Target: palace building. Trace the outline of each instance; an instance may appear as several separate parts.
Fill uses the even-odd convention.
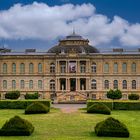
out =
[[[7,91],[19,90],[21,93],[21,98],[24,98],[24,94],[38,92],[41,98],[46,99],[52,99],[58,101],[81,101],[89,99],[106,99],[106,94],[109,89],[120,89],[123,94],[123,99],[127,99],[129,93],[140,93],[140,50],[134,51],[127,51],[123,49],[114,49],[111,51],[101,52],[90,44],[88,39],[85,39],[81,36],[73,32],[72,34],[63,39],[59,41],[57,45],[53,47],[46,52],[38,52],[34,49],[26,49],[25,52],[14,52],[8,49],[2,48],[0,50],[0,89],[1,97],[3,100]]]

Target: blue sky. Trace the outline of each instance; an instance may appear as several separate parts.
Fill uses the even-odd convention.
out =
[[[98,48],[105,48],[122,47],[127,49],[132,48],[139,48],[140,42],[140,15],[139,17],[140,10],[139,6],[140,2],[139,0],[80,0],[36,0],[36,3],[32,0],[0,0],[0,19],[2,19],[0,22],[0,45],[4,45],[11,49],[19,51],[28,48],[35,48],[40,51],[46,51],[55,44],[57,43],[58,39],[62,38],[66,35],[72,32],[73,26],[79,35],[80,34],[86,38],[90,38],[89,39],[92,45]]]

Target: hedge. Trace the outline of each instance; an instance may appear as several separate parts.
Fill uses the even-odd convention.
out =
[[[94,100],[91,100],[87,101],[87,108],[90,108],[88,107],[94,104],[94,103],[98,103],[99,102],[104,104],[111,109],[112,109],[112,102],[110,101],[100,101]]]
[[[36,102],[34,103],[33,103],[28,106],[27,107],[25,110],[25,114],[44,114],[49,112],[50,110],[50,108],[45,105],[41,103]]]
[[[34,126],[27,120],[21,118],[18,116],[16,116],[10,119],[10,120],[5,122],[5,123],[0,130],[0,136],[28,136],[32,134],[34,130]]]
[[[101,103],[94,103],[94,104],[88,107],[87,109],[87,113],[92,113],[105,114],[110,115],[111,113],[110,107],[109,109],[105,104]]]
[[[38,92],[34,92],[36,93],[26,93],[25,95],[25,99],[38,99],[39,97],[39,96]]]
[[[140,101],[124,101],[120,100],[118,101],[114,101],[114,110],[140,110]],[[110,108],[111,110],[112,108],[112,101],[111,100],[109,101],[110,100],[106,101],[98,100],[99,101],[96,100],[92,101],[94,100],[90,100],[88,101],[87,102],[87,108],[95,103],[100,102],[104,104]]]
[[[96,124],[95,128],[95,132],[97,136],[112,137],[129,137],[129,131],[126,126],[126,125],[121,122],[118,120],[111,117],[107,118],[107,119]]]
[[[0,109],[26,109],[27,106],[35,102],[38,102],[43,104],[49,107],[49,109],[51,105],[51,101],[49,100],[1,100],[0,103]]]
[[[14,100],[19,98],[20,96],[20,91],[10,91],[6,93],[5,96],[6,99],[13,99]]]

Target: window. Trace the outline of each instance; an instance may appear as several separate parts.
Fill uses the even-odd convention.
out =
[[[21,80],[20,83],[20,88],[23,89],[25,88],[25,84],[24,80]]]
[[[106,80],[104,82],[104,87],[105,89],[109,89],[109,82],[110,81]]]
[[[126,100],[127,98],[127,94],[123,94],[122,97],[123,100]]]
[[[97,89],[97,87],[96,80],[94,78],[91,83],[91,89]]]
[[[42,73],[42,64],[40,62],[38,65],[38,73]]]
[[[32,74],[34,73],[34,67],[33,63],[30,63],[29,66],[29,73]]]
[[[136,71],[136,63],[132,63],[131,68],[131,70],[134,74]]]
[[[114,73],[117,73],[118,71],[118,64],[116,63],[114,63]]]
[[[81,73],[85,73],[86,71],[86,64],[84,63],[80,63],[80,71]]]
[[[128,64],[124,63],[122,65],[122,72],[125,73],[127,72],[127,65]]]
[[[23,74],[25,73],[25,65],[26,64],[22,63],[20,65],[20,73]]]
[[[55,73],[55,64],[53,63],[51,63],[50,68],[50,73]]]
[[[15,74],[16,74],[16,64],[14,62],[12,65],[12,73]]]
[[[109,73],[109,65],[110,64],[106,63],[104,65],[104,73]]]
[[[42,80],[38,80],[38,88],[41,89],[42,89]]]
[[[12,80],[12,89],[16,89],[16,81],[14,80]]]
[[[124,79],[122,85],[123,83],[122,87],[123,85],[123,89],[127,89],[127,81],[125,80]]]
[[[50,90],[53,90],[51,91],[55,90],[55,80],[50,80]]]
[[[92,73],[96,73],[96,68],[97,70],[96,63],[93,63],[91,67],[91,71]]]
[[[33,89],[33,80],[30,80],[29,83],[29,89]]]
[[[116,80],[114,80],[113,85],[114,89],[118,89],[118,81]]]
[[[136,80],[133,80],[132,83],[132,89],[136,89]]]
[[[96,94],[92,94],[92,99],[96,99]]]
[[[60,67],[60,72],[62,73],[66,73],[66,63],[65,62],[61,62]]]
[[[7,64],[5,62],[3,65],[3,73],[6,74],[7,72]]]
[[[3,89],[7,89],[7,81],[5,80],[3,80]]]

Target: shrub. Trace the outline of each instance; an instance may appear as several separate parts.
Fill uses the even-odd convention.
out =
[[[26,108],[25,110],[25,114],[35,114],[48,113],[50,110],[51,109],[43,104],[36,102],[34,103],[33,103]]]
[[[104,104],[111,109],[112,109],[112,102],[110,100],[102,101],[104,100],[99,101],[101,100],[88,100],[87,103],[87,108],[95,103],[103,103]]]
[[[112,109],[117,110],[140,110],[140,101],[133,101],[135,100],[131,101],[124,101],[120,100],[118,101],[114,101],[114,108]],[[111,101],[107,101],[97,100],[99,101],[95,100],[97,101],[90,100],[88,101],[87,102],[87,108],[95,103],[102,103],[109,107],[111,110],[112,108],[112,102]]]
[[[0,109],[26,109],[26,107],[35,102],[38,102],[43,104],[49,107],[49,109],[51,105],[51,101],[49,100],[0,100]]]
[[[120,99],[122,98],[122,92],[119,90],[118,89],[114,90],[112,90],[112,89],[108,91],[107,94],[107,98],[109,98],[113,100]]]
[[[28,121],[19,117],[20,116],[16,116],[10,119],[10,120],[6,122],[0,130],[0,135],[3,136],[28,136],[32,134],[34,130],[34,126]]]
[[[39,97],[39,96],[38,92],[36,92],[32,94],[30,93],[26,93],[25,98],[26,99],[38,99]]]
[[[111,111],[105,104],[101,103],[94,103],[94,104],[87,108],[87,113],[94,113],[105,114],[110,115],[111,113]]]
[[[129,97],[128,95],[129,100],[139,100],[139,95],[137,94],[132,94],[134,93],[130,94],[129,93]]]
[[[112,137],[129,137],[129,132],[126,126],[118,120],[111,117],[107,118],[107,119],[96,124],[95,128],[95,132],[97,136],[101,136]]]
[[[20,96],[20,91],[10,91],[6,93],[5,96],[6,99],[18,99]]]

